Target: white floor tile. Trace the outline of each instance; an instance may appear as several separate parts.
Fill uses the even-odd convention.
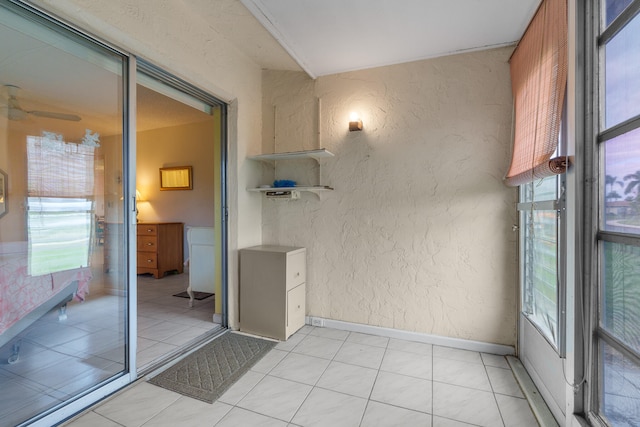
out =
[[[289,380],[311,385],[315,384],[326,369],[329,364],[329,360],[295,353],[289,353],[279,364],[272,369],[269,375]]]
[[[496,395],[496,399],[506,427],[538,427],[538,424],[526,399],[509,396],[500,395]]]
[[[128,427],[135,427],[143,425],[157,414],[179,399],[181,395],[153,385],[145,382],[142,382],[120,394],[94,409],[95,412],[118,423]]]
[[[414,411],[373,401],[369,401],[360,427],[398,427],[402,426],[423,427],[429,427],[432,425],[431,420],[431,415],[421,412]]]
[[[486,427],[495,427],[504,426],[493,393],[469,388],[434,382],[433,385],[433,414],[442,417]]]
[[[507,361],[505,356],[496,355],[492,354],[485,353],[481,353],[481,357],[483,361],[486,366],[490,366],[507,369],[511,369]]]
[[[300,343],[293,348],[292,352],[328,359],[332,359],[344,343],[343,341],[342,341],[309,335],[304,337]]]
[[[178,346],[182,346],[206,333],[210,332],[210,329],[208,329],[197,327],[187,327],[189,328],[175,335],[168,337],[162,341],[166,343]]]
[[[138,332],[138,336],[141,337],[157,341],[163,341],[172,336],[183,332],[189,329],[189,327],[185,325],[164,321],[163,322],[153,325],[145,329]]]
[[[292,421],[295,424],[307,427],[358,427],[362,418],[368,400],[356,397],[318,388],[314,388],[296,414]]]
[[[436,381],[481,390],[492,391],[490,382],[483,364],[471,363],[449,359],[443,359],[434,356],[433,363],[433,380]]]
[[[145,423],[145,427],[173,427],[177,426],[184,427],[191,427],[212,426],[219,422],[233,407],[229,405],[219,402],[215,402],[211,404],[185,397],[182,397]]]
[[[432,381],[386,372],[380,371],[376,380],[370,399],[372,400],[422,412],[431,413],[432,409]]]
[[[284,351],[278,350],[274,348],[261,359],[253,366],[251,368],[252,371],[259,372],[265,374],[269,373],[277,364],[281,362],[284,357],[290,353]]]
[[[287,427],[287,422],[279,420],[236,407],[235,407],[214,427],[240,427],[238,426],[247,427]]]
[[[121,427],[121,425],[92,411],[91,411],[66,424],[65,423],[65,427]]]
[[[319,336],[319,337],[335,339],[340,340],[344,340],[348,337],[349,333],[348,331],[339,330],[330,328],[316,327],[309,331],[309,335]]]
[[[226,403],[231,405],[235,405],[245,396],[264,378],[264,374],[252,371],[248,371],[225,392],[218,400],[221,402]]]
[[[425,355],[387,349],[385,353],[384,358],[380,367],[380,370],[425,379],[432,379],[432,359],[431,355]]]
[[[494,393],[524,398],[524,396],[511,370],[487,366],[486,368]]]
[[[433,427],[474,427],[475,425],[449,419],[436,416],[434,416],[433,419]]]
[[[137,352],[137,364],[138,368],[142,367],[167,354],[177,349],[179,347],[174,345],[159,342],[141,351]]]
[[[386,348],[389,342],[389,338],[380,336],[364,334],[355,332],[351,332],[348,337],[346,341],[350,342],[378,347]]]
[[[420,354],[429,356],[433,354],[433,346],[430,344],[422,343],[418,342],[395,339],[391,338],[389,341],[387,347],[389,349],[408,352]]]
[[[384,348],[349,342],[345,342],[334,357],[334,360],[359,366],[378,369],[381,365],[385,352]]]
[[[311,390],[311,386],[270,376],[266,376],[236,405],[257,413],[289,422],[303,402]]]
[[[368,399],[372,391],[378,372],[377,370],[333,361],[322,375],[315,386],[351,395]]]
[[[433,348],[433,356],[436,357],[445,359],[456,360],[471,363],[483,364],[482,359],[479,352],[453,348],[449,347],[435,346]]]
[[[302,334],[296,333],[288,338],[286,341],[278,343],[275,347],[276,349],[284,351],[292,351],[308,334]]]

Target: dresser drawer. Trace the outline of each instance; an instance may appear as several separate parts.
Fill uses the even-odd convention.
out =
[[[155,224],[138,224],[137,227],[137,235],[140,236],[156,236],[157,234],[157,225]]]
[[[147,236],[141,235],[143,236],[138,237],[137,244],[137,252],[157,252],[157,236]]]
[[[294,288],[302,283],[306,282],[306,251],[302,251],[291,255],[287,256],[286,273],[286,289],[288,290]]]
[[[156,253],[149,252],[145,253],[137,253],[137,264],[138,268],[153,268],[153,269],[157,268],[157,260]]]

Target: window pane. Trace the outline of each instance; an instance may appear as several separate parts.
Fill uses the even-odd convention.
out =
[[[602,242],[602,294],[601,319],[602,327],[640,353],[640,247],[632,246],[609,242]]]
[[[605,175],[603,185],[604,194],[602,196],[604,207],[603,217],[605,230],[610,231],[640,235],[640,129],[636,129],[604,143],[604,168]]]
[[[557,199],[557,176],[551,176],[540,180],[538,180],[521,186],[521,202],[544,201],[553,200]]]
[[[633,0],[604,0],[605,5],[605,18],[606,26],[610,25],[613,20],[619,16],[624,10]]]
[[[524,234],[525,241],[524,246],[524,285],[523,306],[524,312],[531,321],[536,324],[549,340],[557,346],[557,249],[557,211],[531,211],[523,212],[525,229]]]
[[[600,389],[600,411],[606,418],[610,425],[630,427],[640,425],[640,367],[612,347],[601,341],[601,355],[600,366],[602,373],[602,383]]]
[[[606,44],[605,49],[605,127],[608,128],[640,114],[640,77],[640,15],[636,15],[627,25]]]

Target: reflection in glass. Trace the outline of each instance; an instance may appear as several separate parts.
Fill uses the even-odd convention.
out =
[[[557,198],[557,176],[551,176],[546,178],[529,183],[521,186],[521,202],[533,202],[556,200]]]
[[[640,247],[631,246],[608,242],[602,242],[602,308],[601,319],[602,327],[635,350],[640,352]]]
[[[633,117],[640,114],[640,77],[640,28],[640,15],[636,15],[630,22],[605,45],[605,127],[609,128]]]
[[[0,221],[0,425],[16,425],[55,410],[103,383],[126,373],[126,272],[124,260],[123,197],[123,57],[90,44],[86,40],[31,15],[20,7],[4,2],[0,4],[0,71],[2,83],[12,86],[0,88],[4,97],[13,96],[18,102],[0,123],[0,154],[8,156],[3,168],[12,179],[11,198],[17,202]],[[106,222],[114,225],[107,241]]]
[[[603,230],[609,231],[633,234],[640,234],[640,128],[610,140],[604,143],[604,169],[605,175],[602,188],[603,192],[602,196],[604,209],[603,216]]]
[[[640,425],[640,367],[605,342],[600,341],[600,351],[602,375],[600,389],[600,404],[601,412],[611,426],[623,426],[628,427]]]
[[[557,267],[557,212],[553,210],[536,210],[534,211],[523,211],[524,237],[524,275],[523,310],[525,314],[545,335],[556,347],[558,344],[558,312],[557,308],[558,298]]]

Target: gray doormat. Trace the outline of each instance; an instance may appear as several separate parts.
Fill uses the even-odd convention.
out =
[[[149,380],[150,383],[206,402],[212,403],[271,349],[275,346],[275,342],[228,332]]]
[[[194,299],[199,300],[201,300],[214,296],[214,293],[210,293],[197,291],[193,291]],[[186,291],[185,291],[175,294],[172,295],[176,297],[186,298],[190,298],[190,297]]]

